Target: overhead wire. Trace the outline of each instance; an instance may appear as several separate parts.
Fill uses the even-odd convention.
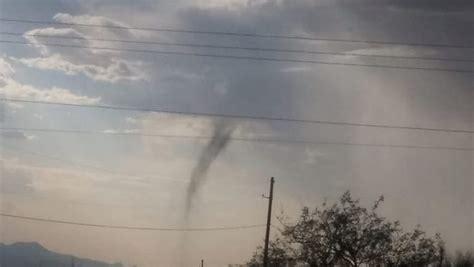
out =
[[[199,30],[170,28],[148,27],[125,26],[115,25],[106,25],[83,23],[73,23],[54,21],[46,21],[26,19],[0,18],[0,21],[17,23],[50,25],[65,26],[73,26],[97,28],[119,29],[126,30],[146,31],[157,32],[164,32],[181,33],[194,34],[217,35],[225,36],[246,37],[276,39],[302,40],[305,41],[325,41],[332,42],[353,43],[376,44],[390,45],[411,46],[431,47],[450,48],[456,48],[473,49],[474,46],[470,45],[454,44],[430,43],[402,42],[389,41],[371,40],[361,40],[337,38],[326,38],[310,36],[282,35],[273,34],[251,33],[224,31]]]
[[[399,125],[379,124],[344,122],[324,120],[302,119],[287,117],[256,116],[248,115],[227,114],[219,113],[182,111],[156,108],[144,108],[132,107],[116,106],[93,104],[81,104],[58,102],[33,100],[0,98],[0,101],[8,102],[25,103],[49,105],[54,105],[71,107],[90,108],[117,110],[145,112],[152,112],[156,113],[180,115],[192,116],[211,117],[235,119],[253,120],[276,121],[292,122],[299,123],[318,124],[346,126],[393,129],[407,130],[428,131],[437,132],[458,133],[465,133],[470,134],[474,133],[474,130],[433,128],[428,127],[406,126]]]
[[[217,54],[213,54],[190,52],[169,51],[161,50],[132,49],[128,48],[120,48],[96,46],[77,45],[69,44],[41,43],[40,45],[48,47],[77,48],[85,49],[128,52],[145,53],[168,55],[183,56],[214,58],[219,58],[241,60],[263,61],[270,62],[279,62],[300,63],[322,65],[344,66],[349,67],[360,67],[375,68],[388,69],[411,70],[445,72],[468,74],[474,73],[474,70],[462,69],[454,69],[431,67],[398,66],[394,65],[368,64],[334,62],[315,60],[294,59],[286,58],[279,58],[255,56],[244,56]],[[0,43],[16,45],[31,45],[31,42],[6,40],[0,40]]]
[[[219,227],[197,228],[174,228],[152,227],[147,227],[129,226],[117,225],[101,224],[87,223],[71,221],[58,220],[27,216],[13,215],[15,214],[0,213],[0,216],[10,218],[39,222],[60,224],[78,226],[88,227],[103,228],[113,229],[128,230],[153,231],[163,231],[186,232],[209,231],[217,231],[236,230],[240,230],[265,227],[265,224],[246,225],[236,226]]]
[[[309,140],[287,139],[263,138],[250,137],[252,138],[242,137],[230,137],[229,140],[243,142],[272,143],[304,144],[323,145],[355,146],[374,147],[397,148],[420,149],[448,150],[469,151],[473,151],[474,148],[453,147],[447,146],[432,146],[410,145],[392,144],[362,143],[327,141],[315,141]],[[114,132],[100,131],[73,130],[63,129],[32,128],[11,127],[0,127],[0,131],[17,131],[53,133],[75,134],[98,135],[127,136],[155,137],[160,138],[183,139],[188,139],[207,140],[212,139],[212,136],[182,135],[163,134],[141,133]]]
[[[474,62],[473,59],[448,58],[442,57],[407,56],[399,55],[386,55],[348,52],[341,52],[319,51],[312,50],[290,49],[286,49],[263,47],[228,46],[228,45],[201,44],[193,43],[172,42],[152,41],[128,40],[124,39],[98,38],[71,36],[59,36],[47,34],[35,34],[12,32],[0,32],[0,35],[33,37],[72,40],[93,41],[119,43],[152,45],[167,46],[186,47],[199,48],[222,49],[239,50],[250,51],[271,52],[290,53],[323,55],[344,56],[353,56],[373,58],[401,59],[418,60],[440,61],[455,62]]]

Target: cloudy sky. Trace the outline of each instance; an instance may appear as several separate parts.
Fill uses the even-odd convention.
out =
[[[275,211],[293,215],[304,205],[317,206],[325,199],[334,200],[348,189],[368,204],[382,193],[386,199],[382,211],[389,219],[399,219],[407,229],[420,224],[431,233],[441,232],[451,250],[474,248],[473,215],[474,172],[473,139],[474,95],[472,73],[251,60],[247,59],[214,58],[131,52],[125,50],[152,50],[207,54],[291,59],[353,64],[465,70],[472,70],[473,49],[436,46],[407,46],[399,43],[437,44],[473,47],[474,6],[469,0],[354,0],[218,0],[132,1],[0,0],[1,18],[108,26],[104,27],[26,23],[1,21],[1,28],[1,33],[0,74],[0,96],[5,98],[87,105],[101,105],[200,113],[209,113],[459,130],[466,132],[431,131],[261,120],[225,119],[233,138],[303,140],[325,143],[380,144],[395,146],[358,146],[338,144],[315,144],[230,141],[212,164],[204,182],[197,189],[188,223],[183,223],[187,189],[191,173],[208,141],[204,139],[151,137],[139,134],[199,136],[211,136],[219,123],[216,118],[120,110],[1,101],[1,209],[3,213],[52,219],[114,225],[177,228],[187,225],[193,227],[214,227],[265,224],[266,202],[260,195],[268,191],[269,177],[276,176]],[[210,267],[245,262],[263,239],[264,228],[231,231],[183,233],[126,231],[77,227],[1,218],[0,242],[37,241],[52,250],[109,261],[144,266],[179,266],[183,261],[195,265],[203,257]],[[319,51],[343,53],[460,59],[472,61],[450,61],[311,54],[166,46],[147,43],[105,42],[100,39],[112,39]],[[117,26],[253,33],[259,34],[392,42],[396,44],[354,43],[117,29]],[[54,129],[93,132],[97,134],[34,131],[33,129]],[[459,149],[434,149],[396,146],[454,147]],[[50,43],[81,47],[51,47]],[[182,249],[183,237],[189,247]]]

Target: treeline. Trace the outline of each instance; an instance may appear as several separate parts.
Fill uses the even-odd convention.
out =
[[[269,263],[271,267],[294,266],[325,267],[340,266],[357,267],[361,265],[370,266],[408,267],[415,266],[446,266],[473,267],[474,262],[472,253],[459,253],[454,257],[448,257],[446,251],[444,242],[439,234],[430,236],[418,226],[414,230],[405,231],[398,221],[390,221],[376,213],[383,200],[382,196],[369,208],[362,207],[358,199],[354,199],[349,192],[345,192],[335,204],[331,205],[324,203],[321,207],[312,209],[307,207],[303,208],[300,217],[292,223],[288,218],[279,218],[282,226],[278,237],[271,242],[269,248]],[[247,266],[254,267],[262,267],[263,255],[263,248],[259,246]]]

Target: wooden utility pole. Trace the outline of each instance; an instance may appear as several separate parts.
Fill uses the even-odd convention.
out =
[[[201,267],[204,267],[204,260],[202,258],[201,263]]]
[[[267,219],[266,232],[265,239],[264,252],[263,263],[263,267],[269,267],[268,251],[269,245],[270,230],[271,224],[272,209],[273,193],[273,189],[275,181],[274,177],[272,177],[270,181],[270,192],[268,197],[262,196],[268,199],[268,210]]]

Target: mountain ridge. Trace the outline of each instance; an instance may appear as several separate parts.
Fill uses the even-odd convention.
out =
[[[30,267],[71,267],[74,260],[74,267],[125,267],[120,263],[114,263],[112,264],[90,259],[77,257],[72,255],[63,254],[51,251],[36,242],[15,242],[17,243],[8,244],[0,243],[0,267],[15,267],[19,266]]]

